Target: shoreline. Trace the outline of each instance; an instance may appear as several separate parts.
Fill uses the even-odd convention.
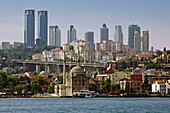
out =
[[[170,98],[170,96],[98,96],[96,97],[92,97],[95,98]],[[16,96],[14,97],[0,97],[1,98],[76,98],[74,97],[65,97],[51,96]],[[82,98],[81,96],[80,98]]]

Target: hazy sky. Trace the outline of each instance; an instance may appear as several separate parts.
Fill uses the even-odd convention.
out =
[[[170,49],[170,0],[0,0],[0,42],[5,41],[11,41],[9,42],[18,41],[23,42],[24,38],[23,36],[24,26],[24,9],[34,8],[36,12],[35,21],[37,25],[37,11],[43,9],[48,10],[49,25],[58,25],[61,30],[62,34],[62,43],[66,43],[66,32],[69,28],[70,25],[74,25],[74,26],[77,31],[77,39],[84,39],[84,33],[88,31],[95,31],[95,42],[99,42],[99,38],[100,28],[104,22],[106,23],[109,29],[109,35],[110,33],[109,39],[114,39],[114,25],[118,24],[122,25],[123,29],[124,39],[124,43],[127,44],[128,40],[128,25],[133,23],[137,24],[141,27],[141,31],[146,30],[150,30],[150,46],[154,46],[157,49],[163,49],[164,46]]]

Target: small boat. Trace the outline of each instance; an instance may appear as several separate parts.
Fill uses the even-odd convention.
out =
[[[84,90],[80,90],[80,92],[73,92],[73,96],[77,98],[94,98],[95,96],[95,91]]]

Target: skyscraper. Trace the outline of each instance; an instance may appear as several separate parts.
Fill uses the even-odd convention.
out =
[[[134,31],[134,49],[138,50],[137,51],[137,52],[141,52],[141,35],[140,31]]]
[[[115,30],[114,39],[115,42],[123,42],[123,38],[122,27],[120,25],[116,25],[118,26],[115,26]]]
[[[94,32],[86,32],[85,35],[85,41],[91,42],[90,43],[91,47],[94,48]]]
[[[134,48],[134,31],[140,31],[140,27],[137,25],[131,24],[133,25],[129,25],[128,28],[128,44],[130,48]]]
[[[71,25],[69,30],[67,32],[67,42],[70,46],[70,43],[76,40],[77,40],[76,34],[76,30],[75,30],[73,25]]]
[[[47,41],[48,37],[47,39],[48,32],[47,28],[48,30],[48,12],[44,10],[40,10],[39,12],[38,10],[38,15],[37,28],[38,26],[37,32],[38,36],[37,37],[42,39],[42,45],[47,45]]]
[[[25,47],[33,47],[34,46],[35,32],[35,11],[31,9],[27,10],[25,10],[24,21],[24,43]]]
[[[103,24],[103,28],[100,28],[100,42],[102,43],[103,40],[108,40],[108,35],[109,37],[108,33],[109,35],[109,30],[106,25],[107,24]]]
[[[145,31],[143,31],[143,38],[142,36],[143,44],[143,50],[149,50],[149,30]]]
[[[61,32],[59,28],[57,27],[59,26],[49,26],[49,45],[57,47],[57,46],[61,46]]]

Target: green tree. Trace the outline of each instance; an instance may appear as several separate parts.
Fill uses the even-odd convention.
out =
[[[134,92],[134,89],[132,88],[130,88],[130,92]]]
[[[2,91],[5,87],[7,84],[6,80],[7,78],[7,77],[4,73],[0,73],[0,90]]]
[[[24,90],[23,86],[17,86],[16,85],[15,90],[19,96],[20,95],[22,94],[22,90]]]
[[[94,83],[90,83],[89,86],[89,90],[92,91],[97,91],[97,87]]]
[[[129,85],[130,84],[126,83],[125,91],[128,92],[129,92]]]
[[[37,76],[39,74],[35,71],[33,71],[32,74],[32,76]]]
[[[52,83],[48,88],[48,92],[50,93],[54,93],[54,91],[55,83]]]
[[[111,82],[109,78],[108,78],[104,81],[105,85],[104,83],[102,90],[105,92],[110,92],[111,86],[110,84]]]
[[[39,76],[37,76],[35,82],[36,80],[36,84],[37,83],[41,86],[43,86],[45,83],[45,81],[43,77]]]
[[[120,85],[118,84],[115,85],[115,90],[118,91],[120,89]]]

